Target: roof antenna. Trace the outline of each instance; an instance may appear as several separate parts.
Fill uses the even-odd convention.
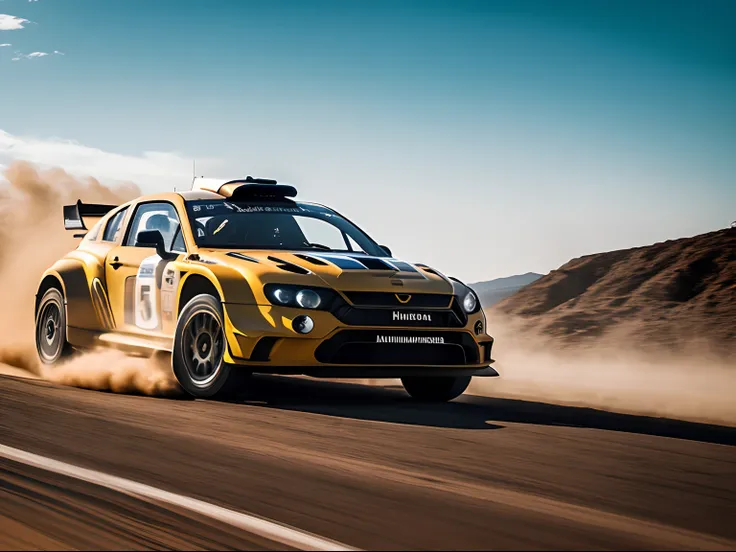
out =
[[[196,160],[193,159],[193,175],[191,189],[193,190],[195,182],[197,178],[204,178],[204,176],[197,176],[196,173]]]

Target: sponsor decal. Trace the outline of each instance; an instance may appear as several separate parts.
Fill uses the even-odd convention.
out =
[[[165,268],[161,291],[161,300],[162,316],[164,320],[173,320],[174,318],[175,303],[176,299],[176,292],[178,288],[180,277],[179,271],[171,267],[167,266]]]
[[[392,321],[413,321],[432,322],[432,318],[430,313],[413,313],[397,311],[392,311]]]
[[[144,330],[152,331],[161,329],[163,320],[170,321],[175,321],[176,296],[181,274],[172,266],[156,254],[143,259],[135,275],[125,279],[124,302],[125,324],[130,324]]]
[[[240,205],[224,202],[224,205],[227,209],[234,210],[240,213],[261,213],[265,212],[272,213],[297,213],[308,212],[312,211],[301,206],[272,206],[250,205]]]
[[[138,270],[135,284],[134,299],[135,325],[142,329],[151,330],[156,329],[159,325],[157,298],[158,293],[158,288],[156,284],[155,272],[159,264],[162,260],[158,255],[154,255],[143,260]]]
[[[207,211],[208,210],[213,210],[215,209],[215,205],[211,204],[207,204],[203,206],[205,207]],[[202,206],[200,205],[194,205],[193,207],[193,211],[196,212],[200,212],[202,208]]]
[[[440,336],[389,336],[377,335],[376,339],[376,343],[412,344],[444,344],[444,338]]]
[[[196,262],[204,264],[212,265],[219,264],[216,260],[200,256],[197,257],[199,258],[190,258],[189,260],[192,262]]]

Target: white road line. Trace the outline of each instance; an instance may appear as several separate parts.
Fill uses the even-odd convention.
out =
[[[10,460],[91,483],[133,496],[175,505],[201,514],[286,546],[304,550],[359,550],[295,528],[249,514],[232,510],[192,498],[183,496],[123,478],[80,467],[0,444],[0,455]]]

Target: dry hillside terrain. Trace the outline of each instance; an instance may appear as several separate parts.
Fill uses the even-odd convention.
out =
[[[620,339],[621,346],[640,348],[662,347],[677,350],[696,344],[705,345],[715,353],[736,354],[736,227],[692,237],[666,241],[649,246],[590,255],[574,259],[494,306],[490,314],[511,315],[519,319],[525,327],[556,338],[567,344],[589,341],[591,337]]]

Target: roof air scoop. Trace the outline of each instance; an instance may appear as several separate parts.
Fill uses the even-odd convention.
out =
[[[253,183],[239,183],[243,181],[236,181],[225,184],[221,189],[221,195],[226,195],[227,190],[230,186],[234,186],[229,194],[230,199],[234,201],[255,200],[291,201],[288,199],[297,196],[297,190],[292,186],[288,185]]]
[[[286,199],[297,196],[297,190],[293,186],[285,184],[279,184],[275,179],[257,178],[249,176],[245,178],[225,181],[214,179],[196,179],[192,189],[211,191],[226,198],[230,198],[234,201],[261,200],[280,201],[290,201]]]

